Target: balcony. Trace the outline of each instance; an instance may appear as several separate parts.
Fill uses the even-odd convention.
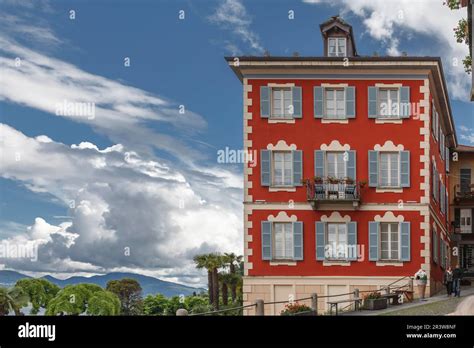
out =
[[[457,204],[463,204],[467,205],[474,204],[474,186],[473,184],[469,185],[468,186],[461,189],[461,185],[457,184],[454,188],[454,202]]]
[[[347,204],[351,205],[355,208],[358,207],[360,199],[360,188],[366,183],[360,182],[356,182],[352,180],[326,179],[305,179],[304,184],[307,190],[307,199],[315,209],[320,204]]]

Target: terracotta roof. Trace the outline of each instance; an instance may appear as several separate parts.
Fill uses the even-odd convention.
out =
[[[459,152],[474,152],[474,146],[460,145],[459,144],[456,148],[456,151]]]

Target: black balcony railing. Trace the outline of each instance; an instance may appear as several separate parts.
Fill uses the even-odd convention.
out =
[[[454,197],[455,201],[459,202],[464,201],[473,201],[474,203],[474,185],[470,185],[466,187],[461,188],[461,185],[457,184],[454,189],[455,191],[455,195]]]
[[[362,184],[360,182],[343,180],[339,181],[329,180],[324,180],[318,181],[309,179],[304,182],[307,189],[307,200],[314,202],[320,201],[321,202],[356,202],[360,200],[360,192],[359,188]]]

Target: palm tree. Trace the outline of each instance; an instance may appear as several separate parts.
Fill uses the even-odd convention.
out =
[[[221,254],[217,253],[213,253],[208,255],[210,259],[210,263],[212,270],[212,287],[213,293],[212,297],[213,301],[212,302],[213,306],[215,309],[219,309],[219,281],[218,272],[219,268],[222,268],[225,264],[224,260]]]
[[[212,273],[213,269],[213,265],[211,262],[211,254],[199,254],[201,255],[196,255],[193,259],[196,264],[197,269],[201,269],[205,268],[207,270],[208,276],[208,285],[209,299],[209,303],[213,303],[213,293],[214,295],[213,286],[213,275]]]
[[[233,277],[230,282],[231,288],[231,293],[232,301],[235,302],[237,295],[237,286],[239,282],[239,278],[241,278],[237,275],[236,268],[236,264],[240,266],[243,256],[239,255],[238,257],[235,253],[226,253],[225,252],[224,257],[225,262],[229,265],[230,274],[234,276]]]
[[[223,305],[227,306],[228,304],[228,298],[229,294],[228,293],[229,285],[231,285],[233,281],[234,277],[232,274],[228,273],[220,273],[219,275],[219,279],[221,283],[222,297],[222,301]]]
[[[19,287],[5,288],[1,287],[0,290],[0,316],[8,315],[11,311],[15,313],[15,315],[22,315],[20,309],[28,304],[29,298],[27,294]]]

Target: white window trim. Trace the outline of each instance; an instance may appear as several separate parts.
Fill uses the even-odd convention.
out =
[[[343,37],[329,37],[327,43],[328,46],[327,47],[328,57],[346,57],[347,55],[347,38]],[[339,45],[339,40],[343,40],[345,44],[345,52],[342,53],[342,55],[339,55],[339,49],[338,51]],[[335,40],[335,55],[331,55],[330,48],[330,40]]]
[[[280,85],[282,86],[270,86],[270,111],[269,120],[277,121],[273,123],[279,123],[278,121],[291,121],[291,119],[294,123],[294,118],[293,114],[288,114],[290,115],[283,114],[278,117],[275,116],[273,110],[273,91],[277,89],[285,90],[284,89],[291,91],[290,92],[290,106],[293,106],[293,99],[292,86],[284,85]],[[284,96],[282,92],[282,98],[281,102],[282,106],[281,110],[284,112]]]
[[[377,93],[377,116],[376,121],[377,119],[380,121],[384,123],[390,123],[393,121],[399,121],[396,123],[401,123],[400,121],[402,120],[401,113],[400,103],[401,89],[401,85],[396,84],[398,85],[393,86],[387,85],[380,86],[376,86],[378,90]],[[398,115],[393,115],[389,116],[383,115],[380,114],[380,95],[379,91],[381,90],[397,90],[398,110]],[[387,97],[389,97],[389,93],[388,92]]]
[[[471,234],[472,232],[472,209],[470,208],[460,208],[459,217],[460,215],[460,233],[465,234]],[[463,232],[462,226],[461,223],[463,217],[462,214],[463,211],[468,211],[470,212],[468,216],[466,216],[470,218],[470,228],[468,232]]]
[[[378,258],[378,262],[382,262],[383,263],[387,262],[394,263],[392,262],[397,263],[401,262],[400,257],[401,259],[401,227],[399,222],[380,222],[379,235],[379,242],[378,249],[379,253]],[[398,229],[397,233],[398,237],[398,259],[391,259],[393,258],[386,259],[382,259],[381,256],[382,252],[381,243],[382,243],[381,236],[381,224],[388,224],[389,228],[388,237],[389,249],[389,256],[391,257],[392,248],[391,247],[391,231],[392,225],[396,224]]]
[[[346,91],[345,87],[337,86],[325,86],[323,89],[323,116],[322,120],[331,121],[348,121],[347,115],[346,104]],[[327,104],[326,91],[328,90],[332,90],[336,92],[338,90],[342,90],[343,92],[343,101],[342,101],[344,109],[343,113],[343,117],[339,118],[332,116],[328,116],[327,108]],[[334,94],[334,102],[337,110],[336,94],[335,92]]]
[[[396,190],[401,192],[404,190],[401,186],[401,158],[400,151],[379,151],[378,153],[379,169],[378,178],[379,176],[379,182],[377,188],[380,188],[379,192],[385,191],[386,192],[390,192],[386,190],[388,190],[393,191],[391,190]],[[380,185],[381,175],[381,154],[397,154],[398,158],[398,186],[384,186]],[[388,170],[389,176],[388,180],[390,183],[391,175],[391,161],[388,161]]]
[[[284,221],[276,221],[272,222],[272,259],[271,261],[278,263],[282,263],[282,262],[286,264],[289,262],[293,263],[294,262],[294,227],[292,222]],[[286,224],[290,225],[290,230],[289,234],[291,235],[292,241],[292,257],[290,258],[276,258],[275,256],[276,252],[276,240],[275,233],[276,235],[276,230],[275,225],[278,224]],[[284,245],[286,250],[286,233],[285,231],[285,235],[283,238],[285,245]]]
[[[329,163],[328,158],[330,153],[334,153],[338,154],[342,153],[343,154],[347,151],[326,151],[325,154],[324,158],[325,162],[325,177],[329,177],[328,173]],[[349,161],[344,161],[343,159],[344,167],[344,174],[343,179],[347,177],[347,162]],[[337,174],[337,160],[335,163],[336,172]]]
[[[334,225],[344,225],[345,227],[346,243],[346,247],[348,244],[348,224],[343,222],[326,222],[325,231],[325,240],[328,241],[329,230],[329,226],[330,224]],[[341,258],[336,257],[332,257],[326,258],[326,255],[325,257],[325,261],[333,263],[337,263],[346,262],[348,261],[347,254],[346,257],[339,257]],[[337,231],[337,235],[336,250],[339,244],[339,226],[338,227]],[[327,242],[325,246],[329,245]]]
[[[273,150],[271,154],[272,158],[271,159],[271,178],[272,182],[271,183],[270,188],[274,190],[281,190],[296,189],[293,182],[293,176],[294,172],[293,163],[293,152],[290,150]],[[291,162],[291,175],[290,173],[291,184],[289,185],[275,185],[274,182],[274,177],[275,164],[274,157],[273,157],[275,153],[290,153],[291,157],[290,164]],[[284,170],[282,170],[283,176],[284,179]]]

